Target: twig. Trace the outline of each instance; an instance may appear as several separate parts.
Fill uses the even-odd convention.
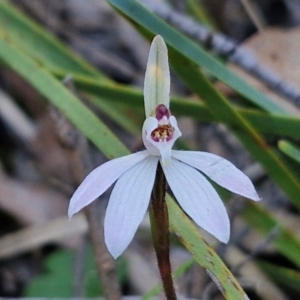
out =
[[[46,23],[47,27],[53,32],[65,37],[70,40],[71,44],[74,44],[81,52],[85,53],[85,56],[94,64],[115,74],[118,74],[127,78],[136,78],[137,73],[130,64],[120,57],[111,52],[99,47],[99,45],[95,43],[78,32],[74,25],[73,27],[67,22],[52,17],[51,12],[52,14],[53,7],[49,4],[46,10],[45,10],[42,2],[33,2],[29,0],[25,2],[26,7],[42,22]],[[56,3],[55,5],[55,10],[57,10]]]
[[[78,214],[72,218],[72,223],[69,222],[67,217],[61,217],[48,222],[44,224],[37,225],[22,229],[14,233],[8,234],[0,238],[0,259],[2,259],[14,256],[32,250],[48,243],[58,243],[66,239],[66,237],[74,236],[78,236],[86,233],[88,228],[86,220],[82,214]]]
[[[121,299],[121,295],[119,283],[116,277],[115,270],[115,263],[108,251],[104,242],[104,231],[102,223],[99,222],[99,215],[102,215],[97,213],[97,203],[94,202],[85,209],[85,213],[88,221],[90,230],[89,231],[93,246],[95,254],[95,259],[98,271],[100,275],[103,288],[106,299],[111,300],[117,300]]]
[[[117,300],[121,299],[121,289],[116,274],[115,262],[107,250],[104,240],[104,232],[102,224],[103,218],[101,218],[101,214],[98,214],[96,207],[97,203],[92,203],[85,211],[86,216],[89,226],[89,231],[95,254],[95,259],[97,268],[106,299],[111,300]],[[66,118],[53,108],[51,113],[56,125],[56,131],[62,145],[69,154],[72,171],[74,175],[74,185],[78,185],[84,178],[91,169],[92,165],[90,160],[87,141],[85,137],[68,122]],[[71,77],[64,79],[64,83],[74,94],[75,88]]]
[[[85,294],[85,287],[82,283],[85,279],[85,267],[86,263],[87,247],[87,235],[85,234],[75,254],[74,270],[73,291],[73,297],[76,298],[83,298]]]
[[[33,122],[27,117],[19,107],[15,104],[13,100],[8,94],[1,90],[0,91],[0,117],[6,125],[10,130],[13,135],[17,136],[19,140],[23,142],[25,146],[26,145],[36,138],[37,133],[37,129]]]
[[[240,0],[249,17],[258,30],[261,31],[265,28],[265,22],[257,8],[253,3],[251,0]]]
[[[188,16],[177,12],[164,3],[153,0],[140,0],[146,7],[179,30],[200,43],[216,54],[222,56],[246,71],[246,72],[262,81],[268,87],[292,102],[296,106],[300,107],[300,92],[296,87],[285,81],[279,75],[269,68],[259,63],[254,53],[245,47],[241,47],[232,39],[222,34],[214,33]]]

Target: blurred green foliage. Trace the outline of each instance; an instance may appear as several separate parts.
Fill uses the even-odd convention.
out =
[[[68,250],[56,250],[47,257],[44,262],[44,270],[43,274],[35,278],[27,287],[24,296],[37,298],[41,297],[58,298],[70,298],[74,296],[76,277],[75,267],[76,261],[75,263],[76,257],[74,251]],[[79,282],[83,287],[83,297],[96,297],[103,296],[103,289],[99,282],[99,278],[96,267],[93,252],[90,247],[88,247],[83,263],[84,268],[83,273],[78,276],[82,276],[83,282]],[[120,282],[124,282],[126,278],[126,261],[122,258],[118,260],[117,267],[117,272]]]

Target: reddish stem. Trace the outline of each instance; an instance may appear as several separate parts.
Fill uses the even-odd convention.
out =
[[[152,236],[156,253],[158,264],[159,269],[166,297],[169,300],[176,300],[177,298],[174,287],[173,280],[171,272],[170,255],[169,254],[170,250],[169,237],[169,222],[167,206],[165,201],[166,185],[166,180],[162,169],[160,164],[157,169],[156,178],[151,201],[150,217],[151,223]]]

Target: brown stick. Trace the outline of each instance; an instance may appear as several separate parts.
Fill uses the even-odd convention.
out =
[[[85,210],[86,215],[89,225],[89,231],[93,247],[95,254],[95,259],[98,272],[101,279],[102,284],[104,293],[106,299],[111,300],[117,300],[121,299],[120,286],[116,276],[115,269],[115,261],[109,253],[106,247],[104,240],[104,231],[102,223],[98,219],[102,219],[99,215],[97,211],[97,207],[96,203],[91,203]]]
[[[103,215],[97,211],[97,204],[92,202],[85,210],[85,215],[89,225],[89,231],[93,248],[94,249],[96,266],[98,271],[100,284],[102,284],[105,297],[109,300],[117,300],[121,299],[121,289],[116,274],[115,261],[109,253],[105,245],[104,239],[103,220]],[[84,178],[91,168],[91,165],[88,148],[88,144],[86,138],[81,134],[57,111],[53,109],[52,114],[52,118],[59,118],[61,122],[56,122],[65,128],[57,128],[57,133],[62,145],[68,153],[68,157],[70,158],[70,165],[74,179],[74,184],[78,185]],[[73,85],[72,79],[70,79],[64,83],[74,92],[75,87]],[[70,141],[68,137],[76,137]]]

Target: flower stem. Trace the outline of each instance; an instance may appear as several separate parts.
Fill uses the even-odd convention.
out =
[[[158,265],[162,281],[165,294],[168,300],[175,300],[177,299],[174,287],[173,280],[171,272],[171,268],[169,252],[170,252],[169,237],[169,223],[167,206],[165,201],[166,187],[166,180],[162,169],[159,163],[157,170],[156,178],[153,190],[151,202],[150,214],[151,228],[153,241],[158,263]]]

